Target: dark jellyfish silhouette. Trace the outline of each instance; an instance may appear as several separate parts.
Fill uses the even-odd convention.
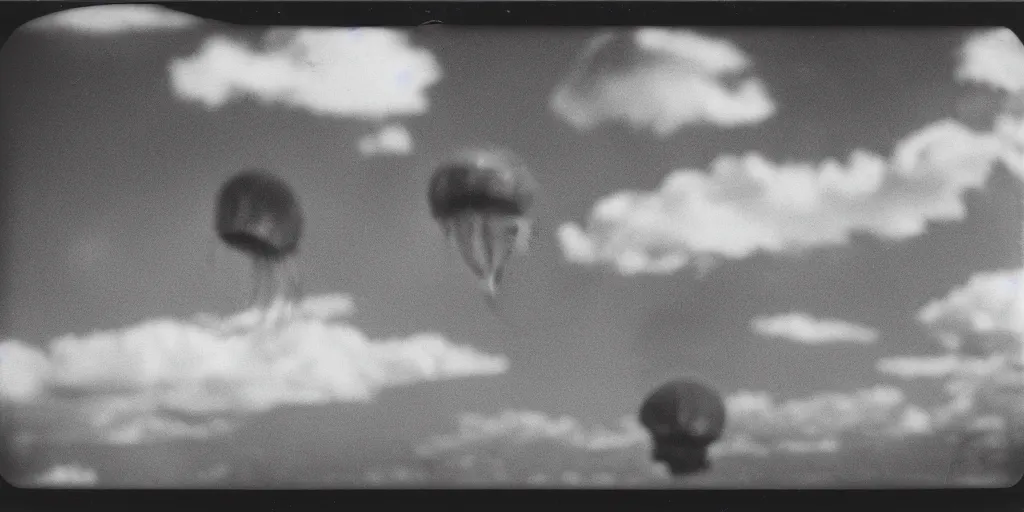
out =
[[[282,179],[265,170],[252,169],[237,173],[223,184],[217,196],[214,227],[219,238],[228,246],[249,256],[253,260],[254,277],[253,303],[257,308],[264,309],[276,302],[293,303],[300,295],[300,284],[291,261],[298,249],[303,230],[304,216],[294,192]]]
[[[534,200],[537,184],[524,165],[512,154],[504,151],[475,149],[466,151],[436,169],[429,183],[428,200],[431,215],[440,225],[445,235],[458,250],[491,304],[499,286],[507,263],[514,254],[526,252],[535,234],[534,220],[528,215]]]
[[[707,385],[695,379],[676,379],[657,388],[647,397],[639,411],[640,423],[651,433],[654,443],[652,458],[668,465],[672,475],[679,476],[701,472],[710,468],[707,453],[708,447],[720,438],[725,425],[726,415],[725,405],[719,393]]]

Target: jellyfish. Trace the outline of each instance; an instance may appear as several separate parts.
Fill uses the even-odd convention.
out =
[[[217,196],[214,226],[219,239],[229,247],[246,255],[252,260],[254,281],[252,302],[257,311],[268,312],[272,306],[280,305],[282,311],[288,312],[301,294],[301,287],[292,259],[298,249],[303,227],[303,215],[294,191],[281,179],[266,170],[252,169],[237,173],[224,183]]]
[[[534,201],[536,183],[523,164],[513,154],[500,150],[477,150],[467,151],[436,169],[429,184],[428,199],[431,215],[440,226],[444,234],[459,252],[476,279],[488,302],[492,305],[508,262],[514,254],[527,252],[536,232],[534,219],[530,217],[529,211]]]
[[[651,433],[654,443],[652,458],[667,465],[673,475],[680,476],[702,472],[710,468],[707,453],[708,447],[720,438],[725,425],[726,413],[724,402],[718,392],[707,385],[696,380],[686,378],[673,380],[657,388],[647,397],[639,411],[639,422]]]

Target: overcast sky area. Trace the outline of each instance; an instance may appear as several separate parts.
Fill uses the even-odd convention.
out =
[[[725,396],[729,416],[725,434],[712,450],[713,469],[682,485],[768,486],[946,484],[950,433],[969,428],[1010,433],[1024,425],[1024,299],[1021,295],[1024,156],[1024,45],[1007,29],[463,29],[433,26],[414,30],[249,28],[212,23],[158,7],[79,8],[36,21],[11,37],[0,51],[0,115],[6,184],[0,394],[5,441],[17,462],[3,476],[42,485],[163,486],[367,485],[425,481],[608,485],[669,482],[634,415],[646,393],[669,378],[696,374]],[[492,314],[466,268],[427,211],[426,186],[433,168],[463,147],[486,144],[504,147],[522,157],[541,186],[535,213],[542,229],[529,253],[514,257]],[[301,317],[286,327],[269,351],[248,331],[249,261],[219,243],[211,227],[215,194],[222,181],[247,166],[271,169],[294,187],[308,219],[297,265],[306,293]]]

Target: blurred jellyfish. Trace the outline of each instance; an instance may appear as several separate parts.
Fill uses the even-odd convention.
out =
[[[719,393],[703,383],[690,379],[677,379],[660,386],[649,395],[641,407],[639,413],[640,423],[651,433],[654,443],[652,458],[667,465],[673,475],[678,476],[702,472],[710,468],[707,453],[708,447],[720,437],[724,428],[726,417],[725,405]]]
[[[291,307],[301,294],[299,281],[291,260],[297,251],[303,228],[303,214],[293,191],[285,182],[270,172],[262,170],[245,170],[234,175],[219,190],[215,212],[215,229],[219,238],[228,246],[247,255],[253,261],[254,283],[252,302],[257,311],[267,312],[272,306],[279,305],[282,312],[290,312]]]
[[[537,185],[527,169],[510,153],[494,150],[470,150],[436,169],[429,184],[428,199],[431,214],[441,227],[445,235],[456,247],[476,278],[491,306],[501,281],[506,265],[513,254],[527,252],[535,232],[534,220],[529,216]]]

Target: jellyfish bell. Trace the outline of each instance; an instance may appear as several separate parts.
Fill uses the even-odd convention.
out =
[[[436,168],[428,185],[428,203],[431,215],[440,226],[444,234],[460,253],[465,263],[471,270],[490,305],[492,305],[508,262],[514,254],[527,252],[536,232],[530,212],[536,194],[537,184],[523,163],[512,153],[499,149],[467,149],[449,161]]]
[[[640,422],[650,433],[654,442],[652,458],[667,465],[674,477],[702,472],[711,468],[708,459],[708,447],[720,438],[725,425],[726,414],[724,402],[718,392],[696,379],[676,379],[659,387],[649,394],[639,411]]]
[[[252,302],[256,309],[267,312],[273,308],[280,312],[290,314],[291,307],[301,294],[300,283],[292,260],[297,253],[303,230],[304,217],[296,196],[289,185],[271,172],[259,169],[249,169],[236,174],[224,183],[217,195],[214,228],[220,240],[229,247],[248,256],[253,261],[254,283]]]

